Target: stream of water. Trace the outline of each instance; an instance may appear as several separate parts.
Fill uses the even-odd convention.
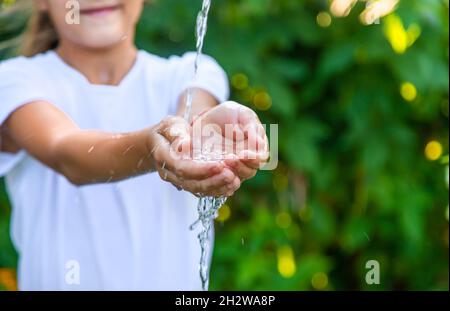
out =
[[[194,74],[193,79],[197,78],[198,71],[198,67],[203,48],[204,40],[207,30],[208,16],[211,4],[211,0],[203,0],[202,8],[197,17],[195,36],[196,36],[196,56],[194,64]],[[193,87],[188,90],[186,98],[186,108],[184,118],[189,122],[191,117],[192,103],[195,95]]]
[[[204,291],[208,290],[209,282],[209,277],[208,264],[210,244],[210,235],[214,219],[217,217],[218,211],[225,202],[227,198],[204,197],[200,197],[197,208],[199,217],[197,221],[190,226],[190,230],[194,230],[199,223],[202,227],[198,237],[201,250],[199,266],[199,273],[202,285]],[[194,79],[197,77],[199,62],[201,57],[205,35],[206,35],[207,29],[208,14],[210,9],[211,0],[203,0],[202,8],[198,15],[196,27],[196,49],[197,51],[194,66]],[[195,94],[194,88],[187,91],[186,102],[186,108],[184,117],[189,123],[191,118],[192,105]],[[217,158],[202,152],[200,160],[207,161],[217,161]]]

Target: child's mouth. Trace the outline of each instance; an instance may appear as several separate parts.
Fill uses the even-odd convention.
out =
[[[83,15],[94,16],[103,16],[120,9],[121,7],[121,5],[115,5],[113,6],[102,7],[94,8],[83,9],[79,12]]]

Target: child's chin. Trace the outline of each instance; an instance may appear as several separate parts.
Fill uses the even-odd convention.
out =
[[[92,49],[106,49],[114,46],[120,43],[125,39],[126,39],[126,35],[122,34],[125,32],[120,32],[112,33],[108,31],[109,32],[102,33],[97,32],[88,38],[85,39],[83,43],[84,43],[85,47]]]

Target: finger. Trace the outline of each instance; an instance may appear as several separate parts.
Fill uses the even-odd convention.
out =
[[[267,152],[254,152],[250,150],[244,150],[240,152],[238,156],[241,161],[246,165],[254,169],[260,169],[263,165],[263,164],[267,162],[269,158],[269,153]]]
[[[162,121],[157,131],[170,142],[180,138],[185,139],[190,138],[190,126],[183,118],[175,116],[171,116],[173,117],[168,117]]]
[[[223,164],[219,162],[196,161],[189,159],[185,159],[172,149],[169,143],[164,137],[157,135],[157,141],[153,156],[158,166],[163,166],[168,170],[174,172],[179,177],[186,179],[203,179],[221,173],[223,169]]]
[[[178,177],[172,172],[161,168],[158,172],[161,179],[172,184],[179,190],[184,190],[192,193],[198,196],[209,196],[214,194],[209,190],[205,190],[202,185],[199,184],[198,181],[192,180],[184,180]],[[222,186],[221,188],[227,189],[226,186]]]
[[[255,113],[252,110],[253,117],[248,117],[249,120],[247,121],[244,120],[243,122],[248,122],[247,124],[241,125],[245,134],[245,138],[247,141],[248,147],[246,148],[257,151],[262,150],[266,148],[267,142],[267,138],[264,127],[260,122]]]
[[[255,135],[264,139],[265,135],[266,137],[266,132],[264,127],[261,122],[258,116],[254,111],[247,107],[242,106],[241,108],[241,112],[239,116],[239,124],[246,130],[248,129],[252,131]]]
[[[223,163],[216,161],[208,161],[186,160],[181,160],[174,163],[173,169],[175,174],[185,179],[195,180],[199,180],[213,177],[214,176],[223,173],[224,167]]]
[[[268,138],[266,134],[264,134],[264,139],[263,137],[264,142],[264,146],[263,150],[265,153],[269,153],[270,148]]]
[[[238,123],[244,127],[250,124],[255,123],[260,123],[257,114],[251,109],[247,107],[240,105],[239,106],[239,110]]]
[[[159,172],[162,179],[180,187],[185,190],[195,194],[209,195],[219,193],[225,193],[235,188],[228,186],[233,183],[235,178],[234,174],[229,170],[225,169],[223,174],[216,175],[207,179],[203,180],[186,180],[178,176],[174,173],[170,171],[161,169]]]
[[[164,119],[158,129],[158,133],[168,141],[172,148],[179,156],[183,156],[185,158],[190,158],[192,146],[190,134],[191,129],[189,125],[183,118],[177,117],[169,117]]]
[[[234,178],[236,177],[232,171],[226,168],[225,168],[221,174],[218,174],[206,179],[202,180],[186,180],[185,182],[186,186],[192,189],[196,192],[202,193],[203,194],[207,194],[212,193],[217,190],[233,182]]]
[[[233,196],[235,192],[239,189],[241,185],[241,180],[237,177],[235,177],[233,181],[225,186],[222,187],[209,193],[208,195],[215,197],[229,197]]]
[[[246,135],[248,132],[248,136],[246,139],[241,141],[228,138],[223,139],[222,148],[225,154],[238,154],[244,150],[248,150],[252,151],[256,153],[259,152],[263,152],[267,150],[267,145],[265,140],[256,133],[256,131],[250,132],[246,131]]]
[[[179,179],[176,175],[164,168],[158,168],[157,171],[160,177],[163,181],[169,182],[171,183],[178,188],[180,188],[184,189],[183,184],[183,180]]]
[[[247,142],[246,150],[247,149],[254,152],[263,152],[267,150],[267,145],[266,140],[262,137],[258,135],[256,131],[255,131],[251,133],[250,132]]]
[[[225,197],[229,197],[233,195],[235,193],[231,190],[230,190],[229,186],[222,186],[221,188],[210,191],[209,192],[204,194],[205,196],[216,197],[214,198]]]
[[[241,184],[239,178],[235,176],[232,172],[228,170],[224,170],[224,174],[214,176],[208,179],[202,181],[194,180],[185,180],[177,176],[172,172],[164,168],[159,168],[158,172],[160,176],[163,180],[171,183],[178,188],[197,194],[208,196],[219,197],[226,196],[228,197],[233,195],[239,188]]]
[[[256,175],[257,171],[257,170],[249,166],[242,162],[238,159],[228,159],[224,160],[224,163],[231,168],[235,174],[239,176],[239,177],[242,181],[247,180],[252,178]]]
[[[161,167],[166,168],[173,168],[177,159],[177,154],[170,151],[170,145],[164,137],[159,134],[155,135],[155,145],[151,151],[151,155],[155,163],[155,167],[158,171]]]

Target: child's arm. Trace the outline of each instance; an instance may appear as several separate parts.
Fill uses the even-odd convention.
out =
[[[117,135],[105,132],[82,130],[66,115],[50,103],[44,102],[34,102],[17,109],[4,124],[2,134],[3,141],[11,141],[14,145],[2,146],[3,150],[23,149],[42,162],[68,178],[68,180],[77,185],[120,180],[153,171],[158,171],[162,178],[166,179],[190,192],[206,194],[224,194],[234,189],[235,175],[219,163],[201,163],[189,160],[176,160],[171,153],[171,144],[179,140],[189,140],[188,127],[181,118],[169,117],[157,125],[137,132]],[[175,126],[182,131],[179,137],[170,136],[170,129]]]

